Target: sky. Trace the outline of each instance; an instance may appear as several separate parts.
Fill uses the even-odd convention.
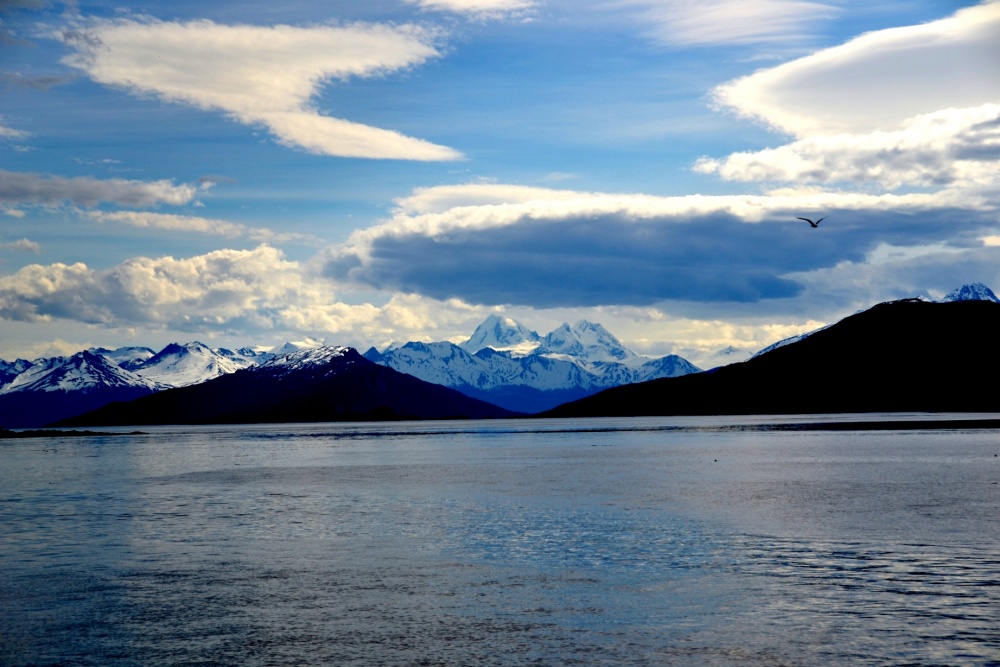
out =
[[[499,312],[541,332],[582,319],[601,322],[637,353],[676,354],[707,367],[726,346],[752,351],[884,301],[917,296],[936,299],[965,283],[980,282],[1000,290],[1000,2],[805,0],[519,0],[223,1],[0,0],[0,359],[70,354],[85,348],[201,341],[213,347],[272,346],[309,337],[361,349],[412,340],[465,340],[487,315]],[[816,229],[798,218],[825,219]]]

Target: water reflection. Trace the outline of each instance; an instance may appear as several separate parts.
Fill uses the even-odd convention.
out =
[[[567,424],[529,428],[517,423],[385,425],[159,429],[146,436],[26,442],[3,446],[0,474],[0,662],[13,665],[300,664],[555,664],[800,665],[989,664],[1000,660],[1000,539],[995,520],[1000,504],[995,432],[820,433],[668,429],[677,423],[610,421],[602,429],[575,430]]]

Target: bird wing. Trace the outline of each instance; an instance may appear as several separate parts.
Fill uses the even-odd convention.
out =
[[[813,221],[807,218],[801,217],[797,217],[797,219],[809,222],[810,224],[814,224]]]

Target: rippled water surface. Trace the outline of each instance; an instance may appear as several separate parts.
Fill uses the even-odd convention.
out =
[[[720,430],[704,427],[748,420],[677,419],[157,428],[145,435],[0,441],[0,665],[1000,665],[1000,431],[971,429],[862,432]]]

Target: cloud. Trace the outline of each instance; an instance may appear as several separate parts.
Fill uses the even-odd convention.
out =
[[[23,238],[12,242],[0,243],[0,248],[8,250],[38,253],[41,251],[41,245],[26,238]]]
[[[333,335],[337,344],[369,345],[374,341],[384,344],[396,339],[414,339],[431,331],[471,330],[482,316],[480,311],[456,301],[443,303],[407,295],[396,295],[381,305],[340,302],[331,291],[331,282],[317,275],[310,266],[286,259],[279,249],[264,245],[251,250],[220,250],[188,258],[136,257],[108,269],[94,269],[82,263],[25,266],[13,275],[0,277],[0,319],[51,327],[65,320],[106,329],[210,333],[259,338],[262,332],[286,332],[272,335]]]
[[[950,185],[985,185],[996,181],[1000,159],[1000,104],[989,104],[969,109],[948,109],[918,116],[905,122],[899,130],[852,134],[848,133],[812,136],[777,148],[731,154],[723,159],[701,159],[695,164],[694,171],[717,174],[726,180],[749,181],[775,181],[799,183],[876,183],[890,191],[905,185],[931,187]]]
[[[757,0],[753,3],[742,0],[618,0],[612,3],[615,8],[637,10],[649,37],[669,45],[692,45],[749,44],[797,42],[809,37],[804,31],[810,24],[834,16],[839,10],[831,4],[793,0]]]
[[[439,55],[433,44],[436,34],[418,27],[361,24],[317,27],[221,25],[208,21],[174,22],[122,20],[97,22],[86,31],[67,34],[63,40],[77,51],[64,61],[86,72],[95,81],[141,94],[153,93],[168,101],[184,103],[208,110],[221,110],[240,123],[266,126],[280,142],[320,154],[347,157],[432,161],[460,159],[461,154],[452,149],[388,130],[321,115],[311,103],[324,83],[359,77],[374,77],[413,67]]]
[[[42,91],[47,91],[56,86],[66,84],[73,80],[73,77],[58,75],[50,75],[34,77],[28,77],[16,72],[0,72],[0,83],[9,88],[24,88]]]
[[[40,9],[46,7],[49,3],[45,0],[0,0],[0,14],[8,13],[20,9]]]
[[[30,136],[30,133],[0,125],[0,140],[21,140]],[[4,119],[0,116],[0,123]]]
[[[947,18],[924,24],[870,32],[841,45],[726,83],[713,91],[717,103],[799,138],[822,134],[862,134],[882,130],[891,131],[913,118],[948,108],[963,109],[998,103],[1000,93],[1000,2],[991,2],[961,10]]]
[[[481,16],[494,16],[529,9],[535,6],[534,0],[407,0],[410,4],[414,4],[424,9],[436,11],[443,11],[470,14]]]
[[[95,270],[82,263],[71,264],[29,265],[12,275],[0,278],[0,317],[10,320],[36,321],[56,318],[106,326],[158,325],[183,330],[195,330],[205,327],[223,327],[239,321],[249,321],[268,327],[286,303],[293,303],[302,286],[301,267],[296,263],[285,260],[279,251],[265,245],[252,250],[221,250],[186,259],[138,257],[106,270]]]
[[[724,303],[748,303],[793,298],[804,290],[802,283],[787,276],[849,261],[861,261],[881,243],[912,245],[943,242],[959,247],[975,247],[996,223],[994,206],[963,191],[929,194],[883,195],[801,191],[766,195],[661,197],[561,191],[473,183],[464,194],[461,186],[416,191],[413,198],[399,201],[400,208],[390,221],[353,234],[344,246],[329,250],[323,271],[333,279],[438,299],[456,298],[473,304],[515,304],[539,308],[610,305],[647,305],[666,301]],[[832,219],[816,232],[795,217],[818,212]],[[507,193],[513,193],[510,203],[495,203]],[[446,202],[460,202],[447,209]]]
[[[134,211],[119,211],[115,212],[93,211],[88,213],[88,217],[102,223],[110,222],[124,224],[140,228],[150,228],[174,231],[191,232],[232,238],[245,237],[258,241],[273,243],[292,242],[312,243],[318,241],[315,237],[305,234],[276,232],[265,228],[250,227],[222,220],[191,216]]]
[[[0,170],[0,203],[11,205],[30,205],[59,206],[67,203],[88,208],[104,203],[140,207],[154,206],[159,204],[182,205],[193,201],[198,191],[196,185],[175,185],[168,180],[142,181],[118,179],[101,180],[89,177],[78,177],[70,178],[26,172],[15,172]]]

